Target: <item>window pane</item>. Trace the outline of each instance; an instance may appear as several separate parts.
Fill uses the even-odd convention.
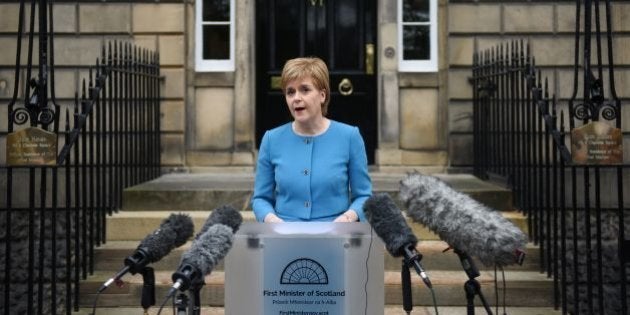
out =
[[[229,51],[230,43],[230,30],[229,26],[221,25],[205,25],[203,28],[203,59],[230,59]]]
[[[421,26],[403,26],[403,60],[430,60],[430,27],[426,24]]]
[[[430,0],[403,0],[403,22],[429,22],[430,20],[429,12],[430,4],[429,5]]]
[[[230,21],[230,0],[203,0],[203,7],[202,18],[204,22],[211,21]]]

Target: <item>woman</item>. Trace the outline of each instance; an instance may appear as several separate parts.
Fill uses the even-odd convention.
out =
[[[371,194],[371,182],[368,174],[366,153],[364,143],[357,127],[351,126],[326,118],[330,95],[329,73],[325,64],[320,58],[296,58],[286,62],[282,72],[281,85],[289,111],[293,117],[293,121],[268,131],[264,134],[259,151],[252,207],[258,221],[267,222],[300,221],[325,221],[344,222],[365,221],[362,205]]]

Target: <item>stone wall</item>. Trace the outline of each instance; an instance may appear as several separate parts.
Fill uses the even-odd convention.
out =
[[[196,72],[195,67],[195,38],[194,23],[195,3],[191,0],[186,7],[187,13],[187,34],[186,91],[186,115],[185,164],[189,167],[224,166],[246,166],[248,170],[255,163],[254,156],[255,127],[254,123],[255,103],[255,5],[254,0],[235,1],[235,23],[234,55],[235,70],[230,72]]]
[[[52,226],[52,213],[46,211],[42,226],[41,215],[39,210],[34,211],[31,218],[29,211],[11,211],[10,226],[7,226],[7,211],[0,212],[0,284],[0,313],[4,313],[7,306],[11,314],[26,314],[29,303],[28,295],[29,291],[28,283],[32,283],[32,312],[36,314],[41,307],[43,314],[60,314],[65,313],[66,303],[70,297],[66,297],[66,279],[71,281],[75,278],[71,270],[68,274],[66,257],[71,258],[71,265],[74,261],[74,241],[71,236],[68,249],[66,234],[66,230],[74,231],[72,224],[66,224],[66,212],[58,211],[56,218],[56,234],[53,247]],[[9,259],[9,279],[6,278],[7,259]],[[10,292],[9,301],[4,301],[7,288]],[[32,244],[29,240],[29,227],[32,232]],[[56,311],[52,310],[54,298],[56,305]],[[41,289],[42,302],[38,301]],[[10,247],[10,253],[6,252],[8,243]],[[7,232],[10,227],[10,237],[8,238]],[[55,296],[53,297],[53,284],[55,288]],[[43,237],[40,233],[43,227],[44,232]],[[53,265],[53,254],[56,260]],[[29,249],[29,244],[33,247]]]
[[[586,314],[590,313],[599,314],[621,314],[622,303],[630,303],[630,291],[625,298],[621,298],[621,286],[623,282],[621,275],[621,267],[625,268],[625,281],[626,291],[630,286],[630,264],[622,264],[621,259],[618,254],[619,249],[618,244],[619,223],[617,214],[609,212],[601,213],[601,235],[597,233],[596,214],[592,211],[587,225],[585,213],[578,213],[576,217],[571,212],[566,215],[567,228],[566,253],[566,274],[564,279],[567,284],[567,308],[570,313],[575,313]],[[630,211],[625,211],[625,235],[630,235]],[[588,252],[586,236],[591,234],[590,251],[590,258]],[[592,312],[589,312],[588,301],[592,301]],[[601,249],[599,246],[597,240],[601,236]],[[572,224],[574,216],[577,220],[577,225]],[[589,299],[588,293],[589,289],[593,298]],[[603,310],[599,307],[600,301],[603,306]],[[561,282],[563,275],[558,275]],[[601,280],[599,273],[601,263]],[[561,243],[556,244],[561,249]],[[562,262],[558,260],[558,267]],[[577,269],[577,278],[574,276]],[[587,226],[590,230],[588,234]],[[601,261],[599,259],[601,252]],[[590,259],[590,263],[586,260]]]
[[[451,166],[470,166],[472,162],[472,89],[467,79],[473,75],[471,69],[473,52],[492,48],[500,44],[523,39],[531,45],[531,52],[542,72],[549,80],[551,91],[559,97],[560,108],[566,108],[567,100],[571,97],[573,90],[573,77],[575,22],[575,2],[569,1],[499,1],[489,0],[469,1],[455,0],[448,3],[448,56],[449,148]],[[630,95],[630,90],[623,88],[629,85],[630,71],[627,67],[630,63],[630,55],[627,48],[630,43],[630,3],[614,1],[612,5],[612,29],[614,33],[613,51],[617,93],[626,103]],[[630,130],[630,111],[623,111],[624,130]],[[625,138],[624,143],[627,149],[630,145],[630,140]],[[605,85],[609,82],[605,74]],[[602,19],[605,12],[602,7]]]
[[[397,1],[379,0],[378,5],[379,24],[378,29],[378,65],[379,123],[378,148],[376,154],[376,162],[383,170],[390,166],[407,168],[416,167],[435,167],[435,171],[442,171],[448,163],[447,144],[447,120],[446,83],[448,65],[446,59],[440,56],[446,55],[446,45],[442,38],[446,36],[446,16],[447,0],[438,0],[438,72],[399,72],[397,53],[399,35],[397,25]]]

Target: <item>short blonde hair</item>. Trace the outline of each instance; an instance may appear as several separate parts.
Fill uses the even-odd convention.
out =
[[[283,67],[281,79],[281,85],[283,93],[285,93],[286,85],[290,82],[297,79],[308,77],[312,79],[316,88],[325,92],[325,99],[321,106],[323,115],[326,116],[328,107],[330,100],[330,93],[329,72],[327,66],[320,58],[314,57],[302,57],[288,60]]]

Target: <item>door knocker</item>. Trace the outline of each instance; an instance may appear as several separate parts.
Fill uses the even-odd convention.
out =
[[[353,92],[353,85],[351,81],[347,78],[343,78],[339,84],[338,86],[338,90],[341,95],[346,96],[351,95]]]

